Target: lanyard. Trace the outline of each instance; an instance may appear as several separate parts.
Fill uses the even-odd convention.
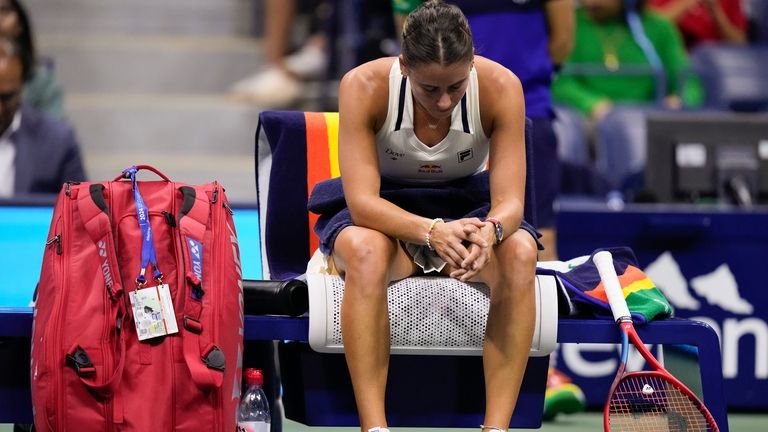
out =
[[[163,276],[158,267],[156,257],[151,226],[149,219],[149,211],[139,190],[136,180],[137,167],[133,166],[123,171],[124,176],[130,177],[132,184],[139,225],[141,230],[142,236],[141,269],[140,273],[136,280],[141,287],[146,283],[145,272],[148,265],[151,261],[154,269],[154,279],[160,282]]]
[[[661,101],[667,92],[667,78],[664,66],[658,54],[658,52],[648,37],[643,26],[639,15],[637,11],[633,9],[629,9],[626,15],[627,22],[631,33],[635,41],[640,47],[647,59],[650,65],[656,79],[656,93],[657,101]]]

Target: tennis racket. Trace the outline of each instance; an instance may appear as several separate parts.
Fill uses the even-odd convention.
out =
[[[695,394],[665,369],[644,345],[636,332],[614,267],[611,253],[607,251],[599,251],[593,258],[604,286],[613,315],[622,331],[621,362],[609,393],[604,409],[604,431],[653,431],[688,432],[701,431],[720,432],[712,415]],[[651,371],[626,372],[629,344],[629,340],[654,370]]]

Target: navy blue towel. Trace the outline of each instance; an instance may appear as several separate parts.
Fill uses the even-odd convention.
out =
[[[448,221],[468,217],[486,218],[490,207],[489,173],[485,171],[476,175],[456,180],[449,183],[437,185],[406,185],[382,179],[380,191],[380,196],[407,211],[429,218],[440,217]],[[313,189],[308,202],[308,210],[321,216],[313,227],[320,240],[319,246],[322,253],[330,255],[337,235],[343,228],[353,225],[344,197],[342,184],[340,177],[317,183]],[[540,236],[531,225],[523,221],[520,226],[529,231],[537,240]]]

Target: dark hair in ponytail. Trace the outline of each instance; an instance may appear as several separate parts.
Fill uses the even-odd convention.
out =
[[[458,7],[444,3],[438,0],[430,0],[425,2],[407,16],[403,30],[402,41],[402,53],[405,63],[410,66],[423,64],[438,63],[444,66],[464,62],[471,62],[474,55],[473,40],[467,19]]]

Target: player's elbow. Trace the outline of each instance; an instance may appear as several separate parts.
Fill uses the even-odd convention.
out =
[[[373,201],[367,197],[363,196],[346,196],[347,204],[350,214],[353,223],[358,226],[370,226],[372,216],[375,212],[373,209]]]

